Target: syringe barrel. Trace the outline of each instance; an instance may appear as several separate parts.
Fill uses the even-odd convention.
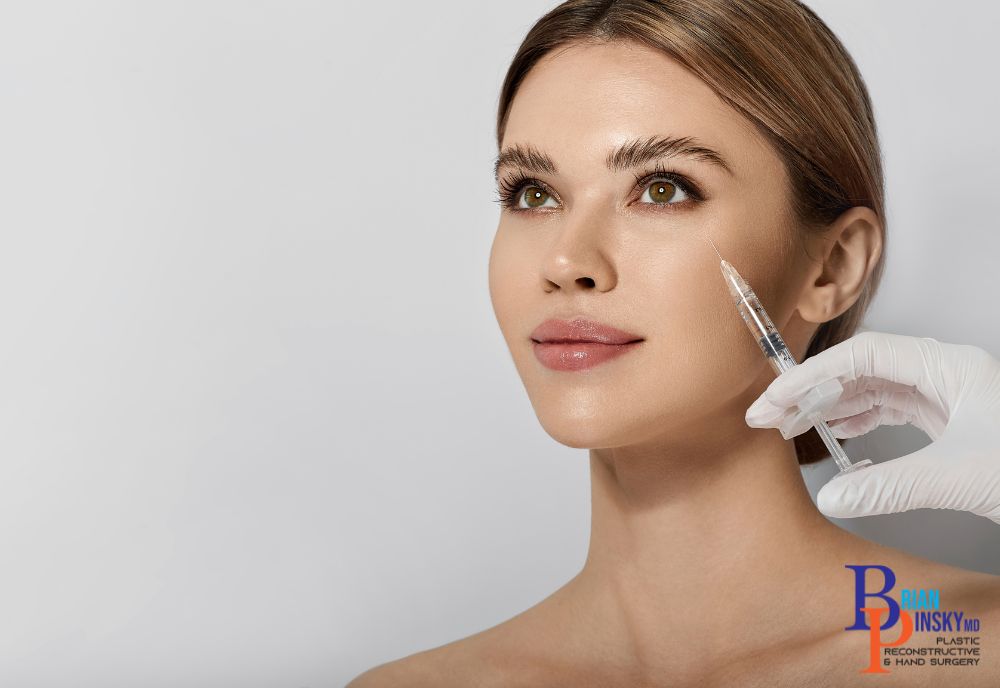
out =
[[[780,375],[797,363],[794,357],[769,316],[752,289],[747,289],[736,302],[736,307],[757,343],[774,370],[774,375]]]
[[[721,267],[723,275],[739,313],[777,375],[797,364],[768,314],[764,309],[755,293],[729,262],[722,260]]]
[[[748,289],[736,302],[736,307],[776,374],[779,375],[797,364],[794,358],[777,329],[762,306],[757,296],[752,290]]]

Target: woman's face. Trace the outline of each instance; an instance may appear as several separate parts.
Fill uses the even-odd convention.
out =
[[[548,434],[567,446],[591,448],[619,447],[669,437],[749,431],[742,417],[746,408],[774,376],[730,299],[708,236],[757,293],[797,357],[813,332],[792,321],[798,292],[807,280],[805,257],[790,225],[789,184],[781,160],[745,119],[719,99],[709,87],[666,55],[636,44],[614,44],[576,45],[547,54],[526,76],[511,106],[501,149],[499,178],[511,193],[512,209],[504,206],[490,256],[489,288],[496,317],[537,416]],[[547,319],[575,320],[580,317],[641,337],[610,359],[608,344],[535,344],[531,335]],[[662,155],[636,162],[634,155],[612,153],[625,145],[627,153],[642,153],[643,142],[670,137],[710,151]]]

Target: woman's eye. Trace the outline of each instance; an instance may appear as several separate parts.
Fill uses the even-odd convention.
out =
[[[688,200],[688,195],[681,186],[666,180],[657,180],[647,186],[640,200],[641,202],[648,196],[652,204],[663,205],[674,205]],[[679,194],[681,198],[674,198]]]
[[[533,208],[544,207],[544,203],[548,200],[554,200],[546,191],[537,186],[527,185],[521,193],[519,200],[524,201],[527,208]]]
[[[669,210],[676,206],[687,206],[689,201],[698,202],[704,198],[696,188],[684,181],[666,173],[657,173],[645,176],[652,182],[645,182],[641,176],[637,181],[637,187],[644,189],[638,203],[643,205],[666,206]],[[499,200],[503,207],[516,211],[527,211],[549,207],[558,207],[558,200],[543,186],[534,180],[520,178],[509,182],[505,180],[500,181]]]

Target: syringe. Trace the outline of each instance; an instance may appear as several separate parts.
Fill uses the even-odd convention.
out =
[[[776,374],[779,375],[797,364],[778,331],[754,292],[731,264],[720,256],[722,273],[739,312]],[[812,423],[837,465],[840,475],[871,465],[872,461],[865,459],[853,465],[818,410],[839,398],[843,391],[843,386],[834,378],[814,388],[799,402],[798,407]]]

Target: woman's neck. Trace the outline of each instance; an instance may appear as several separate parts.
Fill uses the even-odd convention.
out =
[[[682,647],[689,648],[703,660],[717,652],[721,658],[741,647],[748,652],[794,638],[806,629],[840,630],[817,623],[816,613],[828,615],[829,605],[823,607],[824,583],[834,588],[848,574],[843,567],[857,539],[831,523],[817,510],[804,484],[791,442],[784,441],[777,430],[752,429],[734,422],[732,427],[719,427],[679,444],[591,450],[592,522],[588,558],[576,581],[595,602],[594,612],[606,629],[609,640],[626,639],[618,649],[634,657],[664,656],[664,648],[674,655],[673,671],[683,664]],[[791,608],[788,601],[817,600],[813,607]]]

